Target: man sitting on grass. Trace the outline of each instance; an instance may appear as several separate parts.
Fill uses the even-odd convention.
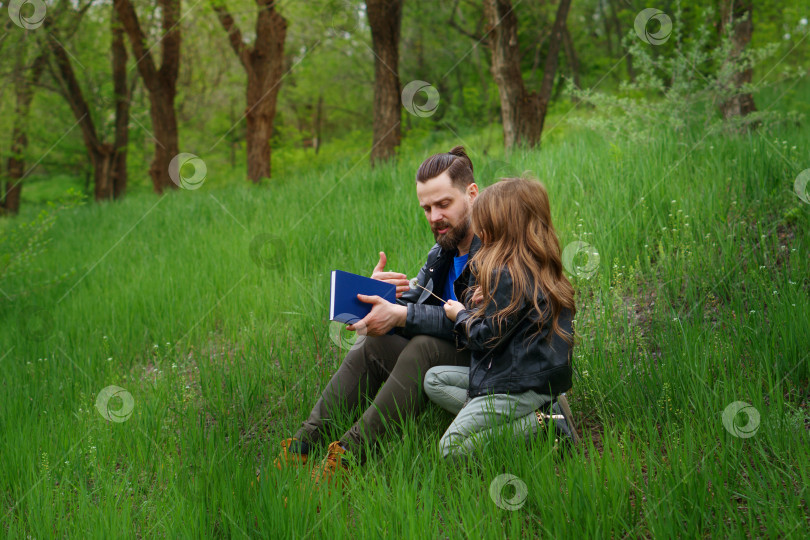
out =
[[[374,399],[357,421],[337,440],[328,445],[327,456],[311,473],[316,486],[348,471],[347,453],[352,454],[360,464],[365,460],[364,447],[374,445],[386,427],[422,411],[428,400],[422,389],[424,376],[430,368],[440,365],[470,366],[470,350],[459,350],[453,323],[445,314],[443,304],[433,293],[445,300],[471,297],[475,286],[467,261],[479,249],[481,242],[469,226],[472,204],[479,192],[474,181],[472,164],[462,147],[455,147],[450,152],[433,155],[421,164],[416,175],[417,198],[436,240],[417,278],[420,287],[411,288],[406,274],[384,271],[386,260],[383,251],[371,277],[396,285],[397,303],[391,303],[376,296],[357,295],[361,301],[372,304],[371,313],[346,329],[366,335],[361,344],[349,352],[296,434],[281,443],[282,449],[275,461],[276,468],[304,465],[312,448],[323,441],[326,422],[333,422],[339,410],[352,410],[363,401]],[[393,327],[395,334],[386,335]]]

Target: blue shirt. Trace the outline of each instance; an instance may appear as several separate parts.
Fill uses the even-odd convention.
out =
[[[469,253],[462,256],[454,257],[454,263],[449,270],[442,297],[445,300],[457,300],[453,287],[453,283],[463,271],[468,259]]]

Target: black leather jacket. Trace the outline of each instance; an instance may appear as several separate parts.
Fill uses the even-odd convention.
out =
[[[523,300],[518,310],[501,322],[503,332],[499,332],[493,314],[510,303],[512,291],[512,278],[504,268],[492,296],[494,303],[490,301],[483,318],[472,319],[468,335],[465,322],[471,317],[471,310],[459,311],[454,327],[459,337],[458,342],[471,350],[470,376],[468,394],[470,398],[488,394],[514,394],[532,390],[538,393],[555,396],[572,388],[572,347],[555,333],[549,342],[546,338],[551,331],[549,323],[534,337],[540,317],[532,305]],[[560,327],[567,332],[572,333],[572,312],[568,309],[563,309],[558,320]],[[537,303],[542,309],[547,300],[541,292]],[[511,337],[489,341],[494,336],[501,336],[512,330]]]
[[[429,335],[456,342],[457,349],[461,348],[454,331],[453,322],[446,315],[442,303],[423,289],[415,287],[403,293],[397,300],[398,304],[407,306],[408,310],[405,328],[397,327],[394,332],[408,338],[421,334]],[[418,283],[441,298],[449,271],[453,263],[453,258],[458,255],[458,250],[445,251],[436,243],[429,252],[426,263],[419,272],[417,277]],[[454,290],[457,298],[463,302],[464,294],[476,286],[468,263],[454,282]],[[468,261],[470,261],[481,245],[480,239],[475,235],[471,242]]]

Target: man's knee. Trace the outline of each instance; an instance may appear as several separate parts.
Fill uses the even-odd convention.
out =
[[[439,356],[439,348],[442,340],[431,336],[421,335],[413,337],[407,347],[403,350],[398,359],[398,362],[402,362],[406,364],[416,364],[422,366],[429,366],[434,364]],[[423,373],[427,371],[426,367]]]
[[[430,368],[424,376],[424,391],[431,400],[435,401],[438,396],[439,388],[441,381],[437,368]]]
[[[366,368],[371,364],[387,364],[390,358],[391,364],[395,360],[403,344],[391,339],[393,337],[398,337],[403,340],[406,339],[398,336],[389,336],[358,336],[357,340],[344,357],[343,362],[347,367],[352,368],[359,366]]]

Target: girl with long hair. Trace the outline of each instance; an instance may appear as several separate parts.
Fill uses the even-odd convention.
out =
[[[572,376],[573,317],[575,313],[574,289],[563,273],[560,245],[552,224],[547,190],[540,181],[508,177],[483,190],[474,201],[471,218],[472,228],[482,241],[482,246],[469,263],[478,287],[475,294],[460,301],[448,300],[445,306],[446,316],[453,320],[457,341],[471,351],[471,367],[437,366],[426,372],[424,386],[430,399],[457,416],[442,437],[440,447],[444,457],[467,454],[494,429],[506,427],[519,432],[536,433],[544,415],[537,411],[547,411],[557,396],[571,388]]]

